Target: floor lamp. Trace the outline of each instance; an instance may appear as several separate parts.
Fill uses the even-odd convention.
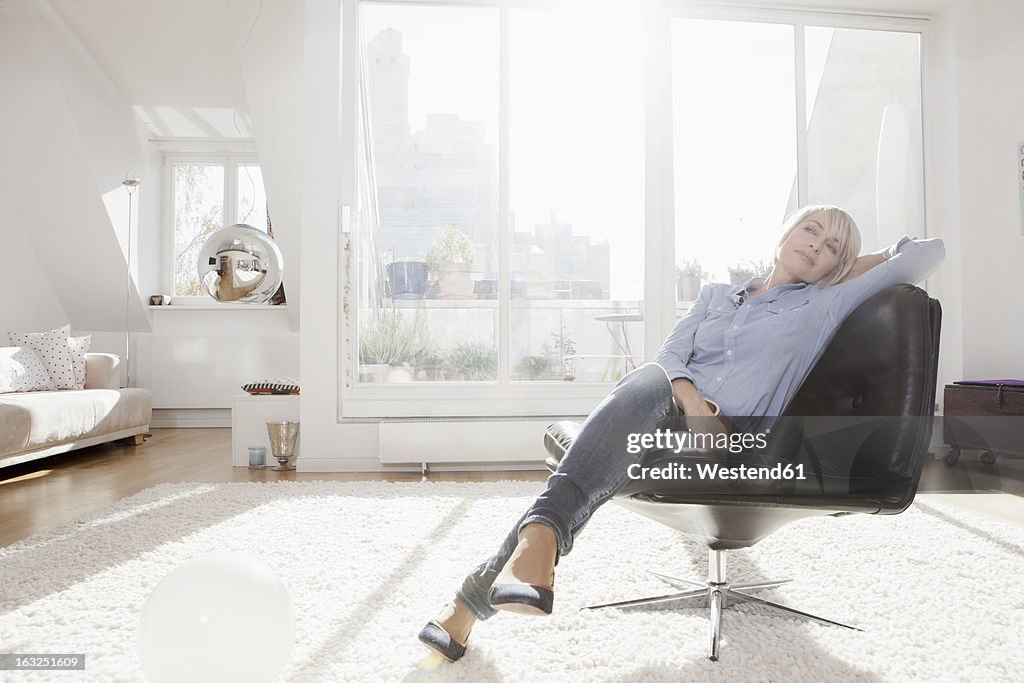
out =
[[[141,182],[138,178],[129,174],[122,183],[128,194],[129,202],[128,213],[127,262],[126,320],[126,387],[131,387],[131,361],[130,338],[130,313],[132,281],[131,276],[131,266],[132,254],[131,250],[132,238],[132,200],[134,192]]]

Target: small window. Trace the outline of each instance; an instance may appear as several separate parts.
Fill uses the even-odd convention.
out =
[[[201,159],[175,158],[167,165],[170,184],[173,237],[173,297],[206,297],[199,282],[197,263],[198,255],[209,236],[221,228],[242,222],[262,230],[267,230],[268,222],[267,200],[260,166],[248,159],[244,160],[231,156],[224,156],[217,159]]]

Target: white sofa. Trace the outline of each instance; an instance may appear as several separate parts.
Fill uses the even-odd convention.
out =
[[[119,388],[120,358],[114,354],[87,353],[86,358],[86,381],[84,390],[39,391],[0,394],[0,468],[19,463],[119,439],[132,438],[135,445],[142,444],[142,435],[148,431],[152,413],[152,398],[149,390],[138,388]]]

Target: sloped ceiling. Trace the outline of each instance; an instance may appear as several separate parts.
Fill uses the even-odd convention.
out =
[[[50,4],[71,28],[132,105],[144,108],[168,107],[184,109],[234,109],[239,100],[241,80],[240,65],[229,8],[226,2],[213,0],[50,0]]]

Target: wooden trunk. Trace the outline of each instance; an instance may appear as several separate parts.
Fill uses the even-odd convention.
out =
[[[961,449],[973,449],[986,451],[983,461],[992,464],[997,454],[1024,458],[1024,387],[1014,387],[1002,385],[946,385],[944,393],[943,439],[953,450],[951,464],[955,463]]]

